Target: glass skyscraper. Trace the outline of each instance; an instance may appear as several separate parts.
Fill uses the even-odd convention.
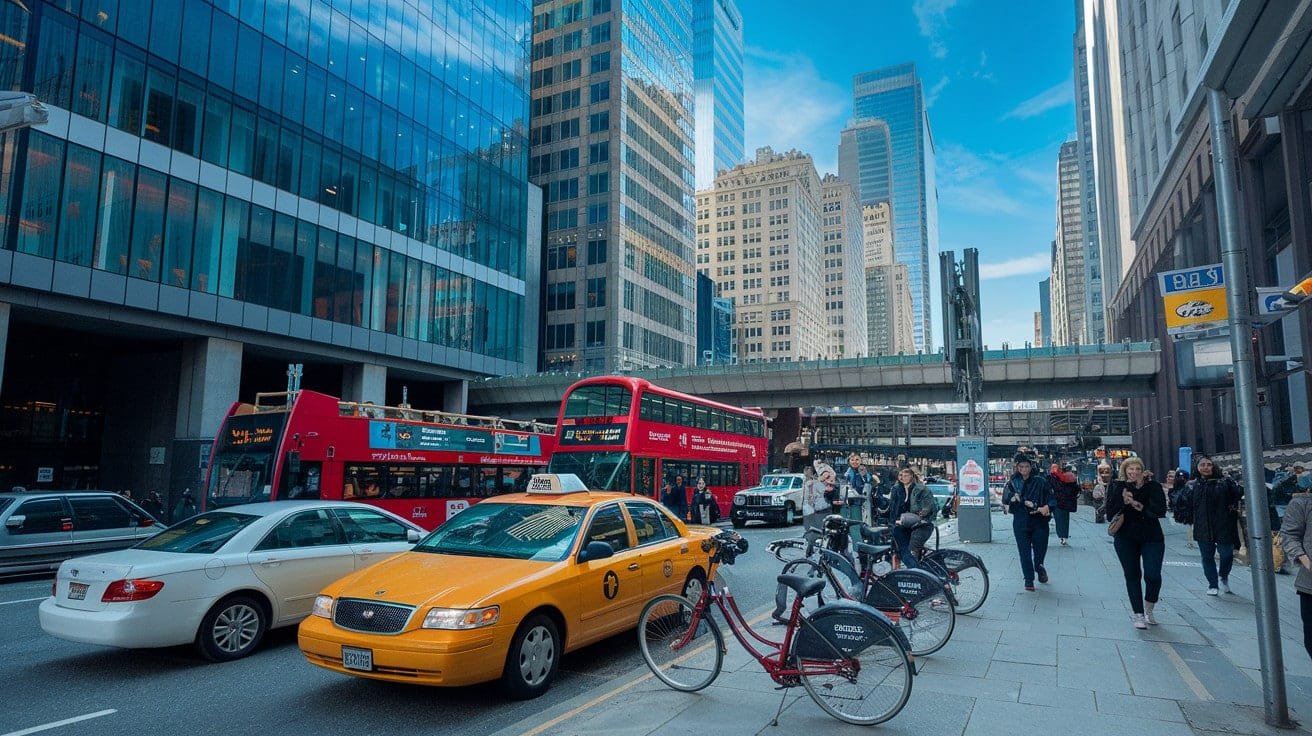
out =
[[[730,169],[744,161],[745,145],[742,17],[735,0],[695,0],[694,31],[694,60],[696,139],[696,189],[700,191],[713,188],[716,172]]]
[[[359,400],[384,401],[390,372],[418,386],[451,386],[475,375],[515,373],[536,362],[536,329],[525,329],[526,308],[536,325],[540,224],[527,221],[530,0],[132,0],[31,0],[0,4],[0,88],[32,90],[50,110],[49,124],[0,137],[0,347],[31,327],[75,328],[63,315],[93,315],[96,339],[145,341],[168,356],[146,366],[162,416],[173,405],[179,417],[145,417],[136,406],[114,420],[118,388],[92,401],[127,436],[204,443],[218,428],[210,409],[257,391],[279,390],[285,362],[306,359],[305,385]],[[19,397],[21,378],[12,372],[3,403],[61,399],[35,375]],[[126,485],[147,485],[132,463],[107,463]],[[444,398],[445,407],[463,411],[462,389]],[[156,477],[157,488],[195,485],[185,477],[176,483]],[[106,353],[99,368],[113,372],[116,358]],[[177,465],[195,473],[192,457]]]
[[[894,241],[896,261],[907,264],[913,303],[915,340],[917,348],[927,352],[933,350],[931,312],[929,259],[938,249],[938,220],[934,146],[925,105],[922,84],[912,62],[855,75],[853,82],[853,115],[857,122],[872,118],[882,120],[888,127],[891,150],[891,191],[889,195],[895,232]],[[871,202],[864,188],[867,176],[860,176],[862,190],[859,194],[863,203]],[[872,184],[880,178],[871,176]]]

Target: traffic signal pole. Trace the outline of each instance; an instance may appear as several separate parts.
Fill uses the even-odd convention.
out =
[[[1247,256],[1241,243],[1236,196],[1234,139],[1227,98],[1219,91],[1210,88],[1207,92],[1210,120],[1213,170],[1223,262],[1226,273],[1230,336],[1235,369],[1234,386],[1247,508],[1247,527],[1263,688],[1266,724],[1282,728],[1294,728],[1289,717],[1273,566],[1269,512],[1262,453],[1261,426],[1257,409],[1254,358],[1250,335],[1249,281]]]

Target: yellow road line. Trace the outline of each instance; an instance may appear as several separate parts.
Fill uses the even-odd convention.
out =
[[[601,704],[622,693],[654,677],[653,673],[648,672],[585,703],[578,706],[523,733],[522,736],[538,736],[547,730]],[[765,620],[769,615],[769,611],[762,611],[761,613],[748,621],[749,625],[753,626]],[[732,637],[731,633],[727,636]]]
[[[1158,645],[1162,650],[1185,682],[1199,699],[1209,701],[1213,699],[1208,690],[1189,668],[1187,664],[1167,642],[1158,642]]]

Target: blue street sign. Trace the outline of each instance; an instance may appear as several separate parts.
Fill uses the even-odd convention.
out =
[[[1212,264],[1204,266],[1159,273],[1159,281],[1162,295],[1166,296],[1172,294],[1224,286],[1225,282],[1222,264]]]

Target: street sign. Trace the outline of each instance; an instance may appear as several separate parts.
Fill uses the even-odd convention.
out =
[[[1290,312],[1297,308],[1297,304],[1291,304],[1284,298],[1285,290],[1280,287],[1257,287],[1257,312],[1259,316],[1282,315]]]
[[[1207,328],[1227,322],[1229,316],[1226,294],[1224,271],[1220,263],[1159,273],[1159,286],[1163,298],[1164,314],[1168,334],[1175,335]]]

